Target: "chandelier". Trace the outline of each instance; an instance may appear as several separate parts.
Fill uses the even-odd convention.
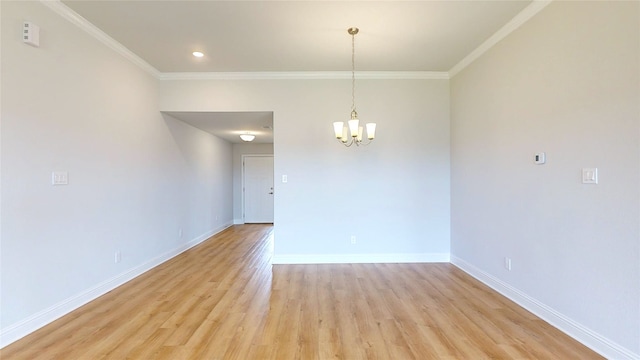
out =
[[[367,142],[363,142],[364,130],[362,126],[359,126],[359,120],[355,105],[355,35],[359,32],[359,28],[352,27],[347,30],[352,38],[352,59],[351,63],[352,67],[352,103],[350,120],[347,121],[348,127],[344,126],[344,122],[334,122],[333,124],[336,138],[339,142],[348,147],[354,144],[357,146],[370,144],[375,137],[376,123],[366,123]]]

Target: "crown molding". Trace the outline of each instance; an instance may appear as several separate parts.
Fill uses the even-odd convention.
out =
[[[301,71],[299,72],[183,72],[161,73],[158,75],[158,79],[163,80],[284,80],[288,79],[295,80],[304,80],[317,79],[322,80],[351,79],[351,71],[327,71],[305,72]],[[449,72],[413,71],[356,71],[356,78],[361,79],[392,80],[397,79],[419,80],[428,79],[449,79]]]
[[[552,0],[533,0],[533,2],[519,13],[511,20],[484,42],[449,70],[449,76],[452,77],[461,71],[477,59],[500,41],[517,29],[521,26],[552,2]]]
[[[59,15],[86,32],[142,69],[158,79],[160,72],[148,63],[111,37],[98,28],[83,17],[78,14],[65,5],[59,0],[40,0],[41,3],[52,10]]]

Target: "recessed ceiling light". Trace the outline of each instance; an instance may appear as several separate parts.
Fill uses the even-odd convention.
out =
[[[202,52],[196,51],[192,53],[193,55],[194,56],[199,58],[204,56],[204,54]]]

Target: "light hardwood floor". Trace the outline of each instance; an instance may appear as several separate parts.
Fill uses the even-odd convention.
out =
[[[25,359],[360,359],[602,359],[598,355],[464,273],[451,264],[351,264],[329,265],[271,265],[272,225],[242,225],[233,227],[0,351],[1,360]]]

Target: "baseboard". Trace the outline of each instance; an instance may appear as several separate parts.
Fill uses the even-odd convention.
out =
[[[451,258],[451,263],[465,272],[498,292],[570,336],[601,355],[609,359],[624,360],[640,360],[640,355],[633,352],[600,335],[588,328],[582,325],[544,304],[497,278],[479,269],[473,265],[463,260],[452,255]]]
[[[231,224],[225,224],[219,227],[201,235],[194,239],[180,246],[126,271],[56,304],[33,315],[17,323],[11,325],[5,328],[0,329],[0,349],[16,341],[50,323],[88,303],[144,273],[206,240],[212,236],[222,231],[231,226]]]
[[[443,262],[448,263],[450,260],[449,253],[422,253],[416,254],[403,253],[399,254],[292,254],[274,255],[272,259],[272,264],[335,264],[358,263],[428,263]]]

